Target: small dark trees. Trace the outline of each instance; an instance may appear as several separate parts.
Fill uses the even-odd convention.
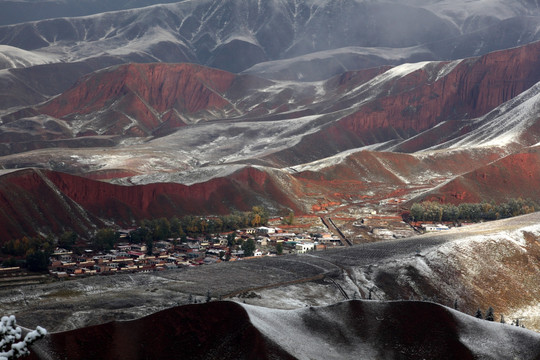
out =
[[[43,251],[39,250],[31,252],[26,256],[26,261],[28,270],[32,271],[39,272],[47,270],[49,262],[49,255]]]
[[[485,320],[490,321],[494,321],[494,309],[490,306],[487,311],[486,313]]]
[[[476,318],[483,319],[483,315],[482,311],[478,308],[475,315]]]

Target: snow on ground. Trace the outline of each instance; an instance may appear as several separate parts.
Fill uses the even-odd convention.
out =
[[[537,120],[540,113],[540,82],[509,101],[506,102],[496,108],[489,113],[479,118],[474,120],[478,127],[466,135],[446,143],[432,147],[431,149],[453,149],[477,147],[482,148],[487,148],[496,146],[501,147],[522,142],[521,138]]]
[[[374,56],[391,61],[398,61],[409,58],[418,54],[424,54],[427,50],[419,46],[401,48],[373,47],[359,47],[352,46],[335,49],[320,51],[282,60],[277,60],[259,63],[244,71],[246,73],[271,73],[283,71],[289,69],[293,65],[297,63],[308,62],[315,60],[323,60],[337,58],[341,56],[353,54],[367,56]]]
[[[321,329],[315,329],[313,325],[309,328],[304,315],[312,310],[308,308],[293,311],[270,309],[247,305],[243,305],[247,312],[253,325],[266,336],[274,341],[295,357],[299,359],[340,359],[350,358],[352,354],[357,358],[362,358],[366,359],[377,358],[377,352],[372,348],[372,344],[356,342],[350,343],[344,340],[345,344],[330,340],[328,335]],[[326,324],[333,324],[340,320],[333,319],[332,312],[318,309],[317,314],[318,322]],[[345,331],[342,335],[343,339],[348,339],[348,335]]]
[[[236,301],[258,306],[277,309],[294,309],[303,308],[309,306],[321,306],[330,305],[343,300],[343,296],[339,292],[333,285],[314,283],[305,283],[276,287],[276,288],[256,290],[253,293],[258,296],[248,297],[237,297],[233,299]]]
[[[4,68],[14,68],[27,67],[52,63],[59,61],[59,56],[52,55],[50,54],[37,51],[28,51],[24,50],[14,47],[6,45],[0,45],[0,67],[5,64]]]
[[[510,353],[513,359],[534,359],[529,352],[532,346],[539,341],[539,334],[529,330],[518,328],[509,324],[503,324],[475,318],[453,310],[448,309],[459,322],[461,326],[459,330],[460,341],[469,348],[474,350],[479,359],[500,359],[509,358]]]
[[[383,84],[390,81],[394,81],[396,78],[400,78],[419,70],[423,69],[427,64],[433,64],[433,62],[424,61],[426,62],[411,63],[407,63],[400,65],[396,66],[377,76],[367,82],[362,84],[356,88],[351,90],[349,94],[353,94],[366,91],[372,91],[377,92],[366,99],[363,100],[363,102],[369,101],[379,94],[381,90]]]

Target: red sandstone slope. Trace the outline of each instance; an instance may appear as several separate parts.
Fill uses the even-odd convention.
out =
[[[33,359],[166,359],[294,359],[298,358],[323,359],[336,358],[443,359],[505,358],[511,355],[532,359],[540,356],[540,336],[533,332],[508,325],[495,323],[473,318],[436,304],[410,301],[399,302],[349,301],[325,307],[315,307],[293,310],[274,310],[241,305],[231,302],[216,302],[172,308],[134,321],[116,322],[49,335],[34,347]]]
[[[60,233],[67,228],[83,233],[87,232],[95,226],[103,226],[102,222],[78,206],[78,204],[56,189],[40,171],[30,170],[23,170],[0,176],[0,226],[3,235],[1,240],[15,239],[27,235],[34,235],[38,233]]]
[[[329,110],[339,110],[349,106],[353,112],[330,124],[318,132],[305,136],[300,143],[291,148],[270,156],[269,159],[277,163],[291,160],[302,163],[302,155],[309,149],[315,149],[319,157],[324,157],[350,148],[393,140],[401,142],[395,149],[399,151],[413,152],[444,142],[467,133],[473,129],[463,120],[475,118],[485,114],[521,93],[540,81],[540,69],[537,65],[540,58],[540,41],[522,47],[490,53],[484,56],[450,63],[438,62],[427,63],[408,73],[405,66],[395,68],[384,73],[380,79],[393,72],[397,73],[378,83],[376,87],[359,87],[355,90],[347,86],[347,92],[335,101]],[[443,127],[435,128],[435,125],[448,121]],[[418,134],[414,139],[406,140]]]
[[[309,164],[294,167],[293,175],[297,198],[305,200],[309,199],[312,210],[319,211],[331,205],[336,206],[355,203],[355,207],[361,206],[358,202],[367,202],[378,203],[387,199],[402,198],[413,192],[426,191],[437,185],[462,174],[467,173],[499,159],[500,155],[498,149],[485,149],[481,151],[469,150],[458,150],[429,154],[424,154],[420,156],[401,153],[360,151],[344,156],[338,156]]]
[[[307,135],[294,146],[270,157],[273,163],[290,165],[328,156],[339,151],[393,140],[396,150],[408,152],[426,148],[463,135],[472,130],[471,125],[462,121],[483,115],[529,88],[540,80],[540,69],[536,66],[540,53],[540,41],[517,48],[491,53],[481,57],[451,62],[434,62],[366,70],[344,74],[320,84],[272,82],[245,75],[237,75],[192,64],[135,64],[112,67],[84,77],[69,90],[40,107],[22,110],[3,117],[7,129],[1,129],[0,133],[28,128],[39,134],[43,133],[43,124],[56,124],[41,139],[69,138],[73,136],[104,135],[137,136],[162,135],[198,120],[229,120],[233,129],[236,120],[267,121],[270,127],[273,120],[295,119],[309,115],[321,115],[320,119],[302,129]],[[36,142],[39,138],[21,137],[19,142]],[[63,126],[61,134],[52,130]]]
[[[476,169],[463,175],[436,189],[421,197],[424,199],[437,200],[442,202],[455,203],[489,201],[501,202],[513,198],[531,199],[538,202],[540,198],[540,148],[536,147],[525,153],[514,154],[503,158],[488,165]]]
[[[148,135],[161,126],[174,128],[185,125],[185,121],[203,111],[224,111],[231,110],[231,106],[223,96],[224,92],[228,90],[236,76],[233,74],[192,64],[130,64],[107,69],[84,77],[68,91],[39,108],[39,112],[58,118],[69,120],[80,119],[87,115],[95,116],[94,112],[100,112],[101,121],[94,125],[95,132],[109,134]]]
[[[226,214],[233,210],[247,211],[256,205],[261,205],[261,199],[268,201],[278,208],[287,206],[297,212],[301,211],[267,173],[251,168],[246,168],[226,178],[216,178],[204,183],[200,183],[189,186],[171,183],[155,184],[136,186],[121,186],[57,172],[31,169],[14,172],[0,177],[0,225],[4,232],[5,238],[18,238],[24,235],[35,235],[40,231],[44,233],[61,233],[65,228],[84,233],[94,226],[103,226],[101,219],[113,221],[118,224],[129,225],[138,220],[152,218],[179,216],[190,214]]]
[[[124,359],[274,359],[294,359],[273,342],[263,336],[250,322],[246,311],[238,304],[226,302],[217,302],[203,305],[188,305],[165,310],[135,321],[114,322],[51,335],[39,346],[54,359],[113,359],[117,360]],[[42,357],[35,355],[36,351],[30,359],[41,359]]]

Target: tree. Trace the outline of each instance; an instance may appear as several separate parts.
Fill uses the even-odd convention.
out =
[[[152,238],[150,238],[146,240],[145,244],[147,248],[146,254],[148,255],[152,255],[153,251],[153,242]]]
[[[494,309],[490,306],[487,311],[486,313],[485,320],[492,321],[494,321]]]
[[[119,234],[117,234],[113,229],[107,228],[109,229],[100,229],[92,239],[92,244],[95,250],[108,250],[112,249],[119,238]]]
[[[62,234],[58,240],[58,246],[62,248],[64,248],[68,250],[71,250],[75,244],[76,240],[77,240],[77,236],[74,232],[70,231],[67,231]]]
[[[35,330],[31,331],[21,341],[22,335],[22,329],[17,325],[15,316],[11,315],[12,316],[3,316],[0,321],[0,360],[9,360],[19,358],[30,354],[28,347],[30,345],[36,341],[44,337],[47,333],[45,329],[39,326]]]
[[[149,239],[151,238],[150,231],[147,227],[140,227],[130,232],[130,238],[132,243],[144,243]]]
[[[478,308],[475,315],[476,318],[483,319],[483,315],[482,311]]]
[[[30,251],[26,257],[26,261],[28,270],[38,272],[47,270],[49,262],[49,258],[48,254],[43,251],[40,250],[36,251]]]
[[[235,240],[235,236],[234,232],[227,235],[227,246],[230,247],[234,245]]]
[[[424,209],[421,204],[416,203],[412,205],[410,213],[414,221],[419,221],[424,220]]]
[[[242,249],[244,252],[244,256],[250,257],[248,256],[253,256],[256,247],[253,239],[250,238],[242,244]]]
[[[13,267],[17,266],[17,262],[15,258],[11,257],[7,259],[6,259],[2,262],[2,266],[7,268],[12,267]]]
[[[283,246],[281,242],[278,242],[276,246],[276,251],[277,255],[282,255],[283,253]]]

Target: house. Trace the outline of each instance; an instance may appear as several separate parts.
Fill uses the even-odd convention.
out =
[[[308,242],[305,242],[301,243],[297,243],[296,246],[296,252],[300,254],[305,253],[309,251],[313,251],[315,247],[315,244],[313,243]]]
[[[145,252],[147,251],[147,247],[146,245],[138,244],[133,244],[131,245],[131,249],[132,251],[141,252]]]
[[[262,226],[257,228],[257,233],[266,234],[274,234],[276,232],[275,229],[276,228],[272,228]]]
[[[440,224],[433,225],[429,224],[423,224],[422,227],[425,231],[431,232],[436,231],[441,231],[450,230],[448,226]]]

